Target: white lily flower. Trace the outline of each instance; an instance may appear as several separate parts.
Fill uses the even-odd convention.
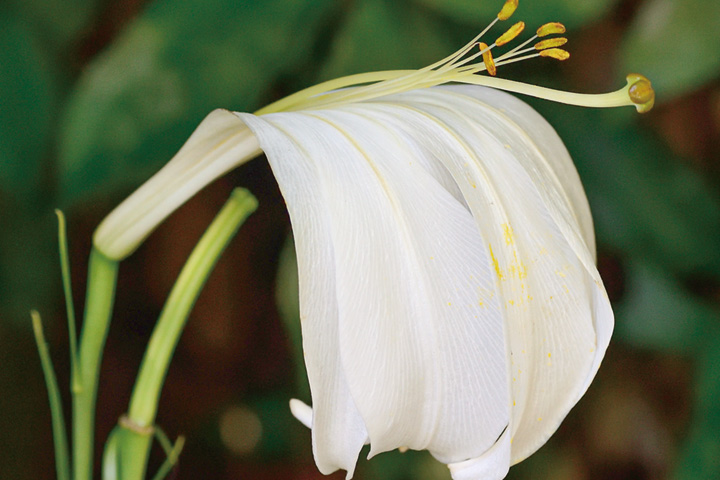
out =
[[[209,115],[169,164],[108,216],[95,234],[95,246],[110,258],[123,259],[168,215],[201,188],[229,170],[265,152],[287,204],[295,238],[299,272],[303,343],[314,408],[293,400],[292,412],[312,429],[314,457],[321,472],[328,474],[343,468],[351,479],[361,447],[370,442],[370,456],[397,448],[426,449],[449,467],[455,480],[501,479],[510,467],[542,446],[590,385],[608,345],[613,326],[612,310],[595,265],[593,225],[584,191],[569,154],[551,126],[529,106],[510,95],[483,85],[586,106],[636,105],[641,112],[653,105],[650,83],[640,75],[628,76],[628,86],[614,93],[594,96],[564,93],[476,74],[527,57],[524,43],[494,61],[490,51],[517,36],[523,28],[516,24],[489,47],[476,39],[443,61],[418,71],[378,72],[328,82],[287,98],[253,115],[217,110]],[[567,57],[557,39],[533,49],[531,56]],[[537,36],[564,31],[557,23],[539,28]],[[517,3],[509,0],[497,18],[507,19]],[[441,86],[452,81],[471,85]]]

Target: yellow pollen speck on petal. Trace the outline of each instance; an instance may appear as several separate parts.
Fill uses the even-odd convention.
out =
[[[514,39],[524,30],[525,26],[524,22],[520,21],[512,26],[494,42],[497,46],[501,46],[506,44]]]
[[[498,277],[498,279],[503,280],[504,276],[499,266],[499,262],[495,256],[491,246],[489,243],[489,251],[494,268]]]
[[[559,38],[554,38],[543,40],[535,44],[534,47],[537,50],[544,50],[550,48],[554,48],[559,47],[567,43],[567,38],[563,37],[557,37]]]
[[[627,76],[628,86],[629,84],[628,94],[631,100],[636,106],[637,111],[640,113],[645,113],[651,110],[654,105],[655,99],[655,93],[650,81],[644,76],[640,74],[631,74]]]
[[[496,76],[496,68],[492,54],[491,50],[489,50],[488,45],[482,42],[479,43],[479,48],[482,53],[483,62],[486,68],[488,73],[492,76]]]
[[[565,50],[557,48],[552,48],[548,49],[539,51],[539,55],[543,57],[548,57],[556,59],[562,61],[567,60],[570,56],[569,52]]]
[[[548,358],[551,358],[551,353],[548,353]]]
[[[518,0],[506,0],[500,12],[498,13],[497,18],[502,21],[507,20],[513,14],[516,9],[518,5]]]
[[[504,238],[507,245],[511,245],[514,244],[514,239],[512,227],[509,224],[505,223],[502,226]]]
[[[538,417],[537,421],[539,422],[542,421],[542,417]]]
[[[563,34],[567,31],[564,25],[558,22],[551,22],[545,24],[538,28],[536,33],[538,37],[543,37],[552,34]]]
[[[451,306],[451,302],[447,302],[447,305],[450,306]]]
[[[514,305],[515,301],[514,303],[514,300],[509,300],[508,302],[510,306]]]

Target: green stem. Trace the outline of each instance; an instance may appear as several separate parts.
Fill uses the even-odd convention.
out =
[[[257,208],[257,200],[245,189],[235,189],[229,199],[208,228],[191,254],[181,272],[168,298],[149,342],[132,395],[128,414],[119,425],[124,428],[120,440],[120,469],[124,480],[138,480],[144,478],[148,454],[152,439],[152,429],[156,416],[161,389],[166,376],[170,361],[193,306],[199,295],[209,275],[222,253],[246,218]]]
[[[64,418],[61,398],[57,381],[46,341],[45,340],[40,316],[38,312],[33,310],[31,313],[34,334],[46,383],[48,393],[51,412],[52,424],[55,452],[56,472],[58,480],[70,480],[70,465],[68,452],[67,433]]]
[[[79,357],[80,389],[73,392],[73,440],[74,480],[91,480],[93,471],[93,460],[95,409],[97,394],[97,388],[103,351],[111,318],[119,262],[109,259],[94,248],[90,256],[85,314],[80,341]]]

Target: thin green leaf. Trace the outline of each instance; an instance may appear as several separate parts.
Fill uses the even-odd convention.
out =
[[[154,475],[152,480],[163,480],[172,470],[177,463],[180,455],[184,446],[185,439],[182,435],[178,437],[174,445],[170,443],[169,439],[162,430],[157,427],[155,429],[155,435],[165,452],[167,457],[155,475]]]
[[[37,345],[48,393],[51,412],[54,443],[55,450],[56,472],[58,480],[70,480],[70,463],[67,434],[64,418],[62,402],[56,377],[46,341],[44,337],[42,323],[40,315],[37,311],[33,310],[31,313],[34,335]]]
[[[78,364],[77,344],[76,321],[74,305],[72,293],[70,266],[68,253],[67,234],[65,217],[61,210],[57,209],[55,210],[58,220],[58,237],[60,260],[62,275],[63,287],[66,305],[70,351],[70,360],[72,376],[72,392],[78,392],[82,390],[82,384]]]

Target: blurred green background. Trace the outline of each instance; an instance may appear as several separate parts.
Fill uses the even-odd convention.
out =
[[[318,81],[346,74],[372,70],[422,67],[457,49],[492,19],[502,4],[500,0],[4,0],[0,5],[0,430],[0,478],[51,479],[54,475],[49,409],[28,315],[30,307],[41,311],[61,384],[68,384],[68,345],[57,253],[54,207],[62,208],[68,216],[75,302],[81,308],[92,230],[110,209],[168,160],[209,110],[220,107],[247,112]],[[571,59],[566,63],[538,60],[500,68],[500,76],[583,92],[613,91],[624,84],[624,74],[638,70],[653,81],[659,98],[654,111],[641,117],[631,109],[598,111],[528,100],[554,124],[575,159],[594,212],[599,246],[599,266],[617,313],[616,335],[596,381],[553,438],[537,454],[511,470],[510,479],[720,479],[720,135],[720,2],[713,0],[523,0],[515,15],[532,29],[549,20],[567,24]],[[323,479],[312,462],[309,433],[289,416],[287,398],[307,395],[298,347],[294,269],[287,214],[267,164],[260,158],[210,186],[171,217],[121,268],[116,309],[104,360],[98,411],[98,448],[126,407],[137,367],[162,303],[190,250],[234,186],[249,187],[261,204],[225,254],[196,306],[169,373],[157,421],[172,438],[182,433],[189,438],[175,478]],[[392,453],[367,461],[361,456],[356,479],[449,479],[444,467],[423,453]],[[157,451],[150,468],[163,459]]]

